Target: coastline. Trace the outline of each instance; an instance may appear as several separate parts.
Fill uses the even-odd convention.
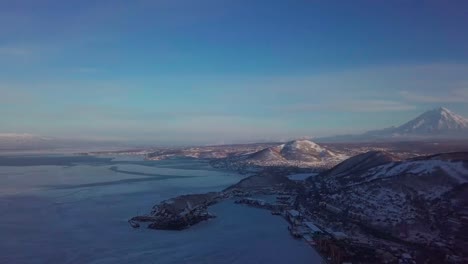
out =
[[[278,218],[276,215],[281,215],[281,220],[288,235],[288,239],[301,242],[305,245],[309,247],[312,252],[320,257],[320,263],[326,263],[326,259],[310,241],[306,241],[305,236],[309,234],[309,230],[303,229],[304,234],[294,235],[291,231],[291,226],[295,226],[288,218],[285,211],[294,207],[292,198],[287,204],[278,205],[273,203],[280,197],[295,196],[295,183],[287,178],[284,173],[274,174],[270,171],[264,171],[254,175],[243,179],[237,183],[228,187],[222,191],[202,194],[186,195],[178,196],[161,202],[154,206],[150,214],[131,218],[128,223],[134,228],[139,228],[141,223],[145,223],[147,228],[151,229],[174,230],[182,230],[196,227],[206,221],[206,225],[210,225],[213,218],[219,218],[219,216],[213,213],[211,209],[220,204],[229,204],[230,207],[247,208],[262,211],[267,214],[267,217]],[[257,198],[264,198],[269,196],[272,203]],[[265,174],[268,181],[264,181]],[[263,180],[258,181],[259,178]]]

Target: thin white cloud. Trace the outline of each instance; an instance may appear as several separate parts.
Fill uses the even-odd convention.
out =
[[[406,111],[426,109],[428,104],[444,102],[444,106],[451,107],[450,103],[467,102],[468,94],[468,65],[432,65],[428,66],[406,66],[353,70],[341,72],[291,76],[157,76],[144,81],[128,78],[112,80],[48,80],[20,83],[14,86],[0,84],[0,103],[9,105],[10,114],[2,118],[2,126],[12,131],[33,131],[41,134],[101,136],[131,138],[153,138],[183,142],[189,139],[204,141],[229,139],[278,138],[311,134],[322,135],[369,126],[366,122],[358,121],[350,125],[341,123],[334,118],[353,116],[367,116],[374,112],[404,117]],[[382,127],[396,123],[391,118],[386,121],[375,120]],[[13,106],[29,98],[31,102],[27,104],[28,108]],[[320,119],[326,113],[329,123],[313,122]],[[78,105],[72,105],[69,100],[71,96]],[[178,90],[178,98],[172,93],[173,89]]]
[[[348,101],[338,101],[325,103],[313,104],[292,104],[280,109],[290,112],[313,112],[318,110],[322,111],[339,112],[381,112],[402,111],[406,111],[415,109],[416,107],[413,105],[402,102],[386,100],[350,100]]]
[[[444,90],[441,92],[436,93],[434,92],[425,93],[408,91],[400,91],[400,96],[407,101],[413,102],[428,103],[468,103],[468,88],[463,89],[449,90]]]
[[[368,112],[389,111],[405,111],[415,109],[416,106],[396,101],[380,100],[359,100],[357,101],[353,101],[346,103],[342,104],[341,109],[357,112]],[[337,105],[338,109],[341,107]]]

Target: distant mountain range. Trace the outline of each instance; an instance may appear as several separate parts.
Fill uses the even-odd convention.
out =
[[[0,149],[5,150],[9,150],[32,149],[39,149],[44,147],[50,145],[53,140],[49,138],[42,137],[30,134],[5,133],[0,133]]]
[[[330,137],[318,138],[314,141],[321,142],[345,142],[368,141],[406,140],[442,139],[468,139],[468,120],[444,107],[440,107],[423,113],[423,114],[408,122],[397,127],[391,127],[380,130],[369,131],[359,135],[345,135]]]
[[[367,142],[390,141],[422,140],[429,139],[468,139],[468,120],[444,107],[440,107],[426,112],[414,119],[406,123],[396,127],[391,127],[380,130],[369,131],[358,135],[346,135],[318,138],[314,139],[315,142],[321,143],[325,142],[329,143],[336,142]],[[73,148],[109,148],[130,146],[131,145],[109,141],[102,141],[67,139],[44,137],[31,134],[0,133],[0,151],[32,150],[56,149]],[[292,161],[311,162],[318,162],[328,157],[334,157],[335,153],[307,140],[295,140],[279,146],[264,149],[257,153],[252,154],[248,159],[253,161],[257,160],[262,161],[279,161],[288,162]]]
[[[66,139],[40,136],[32,134],[22,133],[0,133],[0,151],[33,151],[56,150],[72,149],[81,150],[97,150],[103,148],[110,149],[118,147],[122,147],[122,143],[107,141],[86,140],[74,139]]]

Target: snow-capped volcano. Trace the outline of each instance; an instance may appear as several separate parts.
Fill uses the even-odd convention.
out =
[[[379,130],[369,131],[363,134],[357,135],[346,135],[317,139],[321,142],[335,142],[340,141],[344,142],[361,141],[390,140],[426,139],[434,138],[435,139],[453,139],[468,138],[468,120],[444,107],[440,107],[435,109],[425,112],[414,119],[407,122],[399,126],[395,126]]]
[[[460,132],[464,131],[468,132],[468,120],[463,117],[459,115],[454,113],[446,108],[440,106],[440,108],[428,111],[422,114],[416,118],[398,127],[395,132],[403,134],[428,134],[432,133],[453,132]]]

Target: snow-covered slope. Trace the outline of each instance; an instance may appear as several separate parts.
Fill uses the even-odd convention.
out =
[[[305,162],[309,162],[320,161],[320,160],[332,157],[336,157],[338,155],[333,152],[315,143],[308,140],[297,140],[286,143],[282,148],[280,152],[281,156],[288,160],[293,160]]]
[[[347,212],[363,223],[385,230],[402,239],[414,242],[426,243],[456,235],[459,225],[447,222],[447,218],[453,218],[454,223],[462,221],[468,212],[468,195],[459,195],[460,190],[467,190],[468,184],[468,151],[460,153],[449,153],[398,161],[382,153],[369,153],[354,157],[340,164],[328,171],[314,178],[314,182],[322,187],[324,203]],[[374,166],[368,166],[370,160],[376,160]],[[406,230],[404,234],[400,234],[402,227]],[[441,235],[443,229],[446,233]]]
[[[347,156],[328,149],[308,140],[295,140],[277,146],[269,147],[253,153],[237,156],[231,156],[224,159],[217,160],[214,165],[217,167],[234,168],[245,168],[249,166],[259,167],[276,166],[287,166],[325,168],[329,168],[333,166],[347,158]]]
[[[266,148],[264,149],[259,151],[251,154],[249,156],[247,159],[253,161],[266,161],[264,162],[286,161],[281,155],[277,148]]]
[[[345,188],[370,182],[381,179],[407,175],[410,176],[432,176],[432,179],[443,177],[448,179],[455,184],[462,184],[468,182],[468,154],[462,153],[448,153],[400,161],[391,154],[386,152],[372,151],[352,157],[320,175],[321,178],[326,184],[329,189],[334,191]]]
[[[327,177],[338,177],[341,175],[347,175],[366,172],[368,169],[384,164],[398,160],[398,158],[387,152],[379,151],[372,151],[363,153],[350,158],[346,160],[334,167],[330,170],[326,172]]]
[[[257,163],[260,165],[273,165],[275,162],[279,165],[291,165],[299,163],[313,163],[315,164],[330,161],[340,161],[347,157],[339,154],[308,140],[294,140],[278,146],[267,148],[252,154],[244,160],[244,161]]]
[[[394,133],[405,134],[415,134],[422,135],[435,133],[438,134],[442,133],[463,132],[463,131],[468,132],[468,120],[457,114],[456,114],[445,108],[441,107],[424,113],[416,118],[400,126],[395,129]]]

